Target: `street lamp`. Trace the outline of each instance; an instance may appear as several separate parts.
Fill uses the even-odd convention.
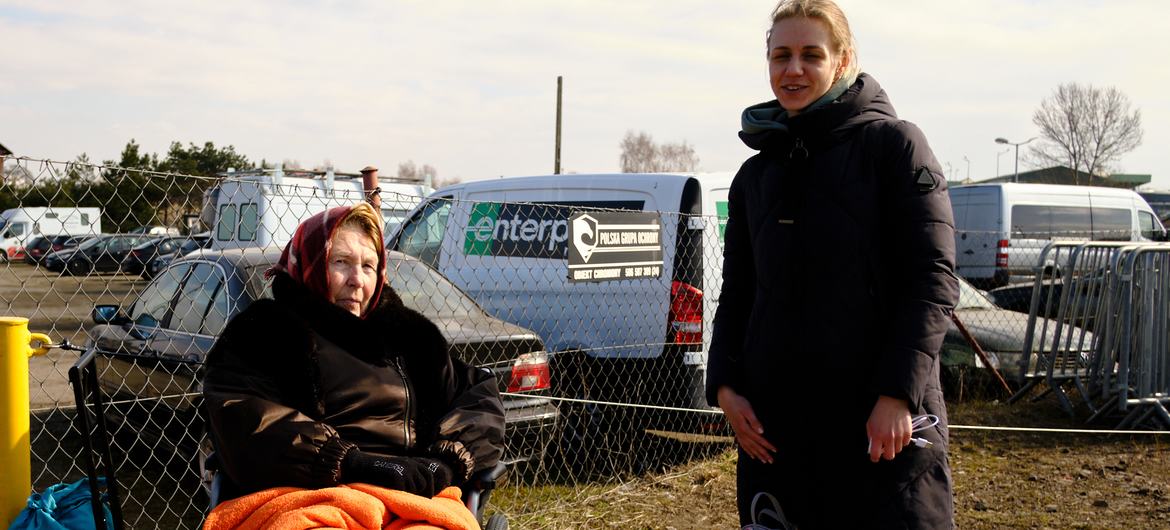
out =
[[[1013,182],[1018,182],[1018,156],[1019,146],[1029,143],[1038,137],[1033,137],[1023,142],[1015,143],[1011,142],[1003,137],[995,138],[995,142],[999,144],[1003,144],[1015,146],[1016,153],[1015,154],[1015,173],[1013,178]]]
[[[1001,175],[1000,170],[1000,159],[1002,155],[1007,153],[1012,150],[1009,148],[1002,151],[997,152],[996,177],[998,177]]]
[[[963,159],[966,163],[966,170],[967,168],[965,182],[970,182],[970,161],[966,155],[965,156],[964,154]]]

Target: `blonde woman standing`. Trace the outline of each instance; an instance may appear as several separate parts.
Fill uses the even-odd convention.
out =
[[[741,524],[748,528],[953,528],[953,506],[947,448],[946,412],[939,380],[938,353],[959,291],[954,269],[953,223],[945,178],[920,129],[898,118],[888,97],[873,77],[860,72],[855,42],[843,11],[830,0],[784,0],[774,9],[767,39],[768,73],[775,100],[747,108],[743,113],[741,139],[758,153],[744,163],[731,186],[725,249],[724,282],[709,355],[707,398],[723,409],[739,444],[737,495]]]

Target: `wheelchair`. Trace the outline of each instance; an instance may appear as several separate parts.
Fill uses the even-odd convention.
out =
[[[99,530],[120,530],[126,527],[122,507],[120,486],[115,473],[117,467],[112,440],[117,414],[109,414],[112,404],[99,383],[97,358],[136,357],[131,354],[100,352],[93,348],[87,348],[69,371],[69,377],[78,411],[74,419],[75,427],[81,435],[82,449],[78,457],[89,482],[91,493],[91,503],[95,514],[94,527]],[[507,470],[506,464],[499,463],[495,467],[476,472],[462,488],[464,504],[473,514],[484,530],[507,530],[509,526],[506,518],[498,513],[484,520],[485,511],[491,492]],[[238,496],[225,473],[219,472],[218,460],[213,450],[203,466],[208,473],[207,492],[209,496],[208,512],[222,501]],[[114,529],[108,529],[103,514],[103,505],[107,505],[112,515]]]

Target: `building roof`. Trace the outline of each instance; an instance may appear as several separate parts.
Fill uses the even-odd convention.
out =
[[[2,144],[0,144],[0,156],[4,156],[11,155],[13,151],[11,151]]]
[[[980,181],[976,183],[995,183],[1010,182],[1099,186],[1129,188],[1131,189],[1150,182],[1153,176],[1149,174],[1112,174],[1105,177],[1095,176],[1063,166],[1056,166],[1018,173],[1018,178],[1013,174],[1006,175]]]

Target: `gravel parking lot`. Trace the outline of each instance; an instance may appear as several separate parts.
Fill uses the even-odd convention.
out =
[[[86,329],[92,324],[89,314],[95,304],[117,304],[126,306],[134,300],[147,282],[136,276],[95,274],[83,277],[66,276],[20,262],[0,263],[0,316],[13,316],[30,318],[29,331],[47,334],[54,341],[66,340],[81,347],[86,341]],[[30,359],[30,405],[33,410],[73,405],[73,398],[68,382],[68,371],[78,357],[78,352],[53,349],[46,355]]]

